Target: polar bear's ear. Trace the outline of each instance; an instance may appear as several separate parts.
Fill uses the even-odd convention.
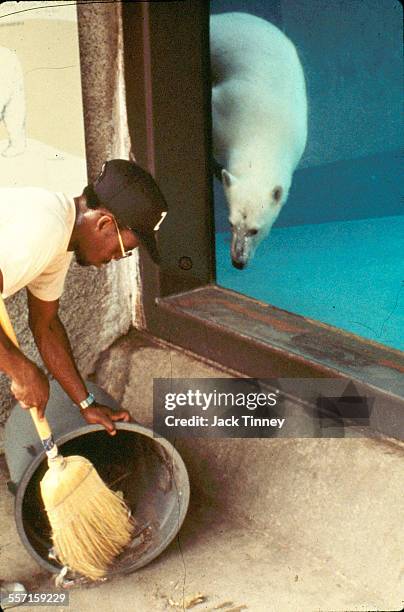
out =
[[[237,179],[225,169],[222,169],[222,180],[223,184],[226,188],[230,188],[232,184],[234,184],[235,181]]]
[[[273,199],[277,204],[280,203],[283,194],[283,190],[282,187],[278,185],[273,189],[272,194]]]

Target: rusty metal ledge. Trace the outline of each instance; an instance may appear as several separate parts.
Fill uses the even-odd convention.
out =
[[[332,327],[268,305],[215,285],[209,285],[185,293],[158,299],[156,303],[158,312],[158,335],[171,342],[254,378],[287,377],[342,377],[361,383],[386,397],[390,397],[404,404],[404,358],[401,352]]]

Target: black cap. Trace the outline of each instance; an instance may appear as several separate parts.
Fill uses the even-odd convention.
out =
[[[167,212],[167,204],[159,188],[151,175],[134,162],[120,159],[114,159],[104,163],[100,174],[94,183],[93,188],[101,203],[112,212],[121,225],[130,229],[137,235],[146,248],[155,263],[160,264],[160,258],[155,235]]]

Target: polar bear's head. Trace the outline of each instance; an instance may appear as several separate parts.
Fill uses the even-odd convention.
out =
[[[222,169],[222,181],[229,208],[229,220],[232,230],[231,256],[233,266],[239,269],[243,269],[253,257],[256,249],[260,242],[267,237],[273,224],[277,218],[283,205],[287,199],[291,181],[289,177],[280,175],[264,182],[252,177],[246,178],[236,177],[225,169]]]

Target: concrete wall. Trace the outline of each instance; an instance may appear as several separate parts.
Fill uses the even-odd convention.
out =
[[[125,116],[122,112],[122,99],[123,87],[118,66],[120,55],[120,44],[119,25],[120,15],[119,4],[105,2],[79,6],[79,34],[82,53],[82,84],[88,173],[90,180],[94,179],[105,159],[120,156],[126,156],[129,149],[125,128]],[[132,324],[133,305],[137,291],[138,267],[137,256],[121,262],[112,263],[103,270],[82,269],[74,263],[67,277],[65,291],[61,301],[61,317],[66,326],[79,367],[84,377],[92,372],[98,356],[119,336],[126,333]],[[25,289],[6,301],[8,309],[24,352],[39,364],[40,360],[30,332],[27,327],[27,315]],[[5,422],[13,400],[9,392],[9,380],[4,376],[0,376],[0,424]]]

